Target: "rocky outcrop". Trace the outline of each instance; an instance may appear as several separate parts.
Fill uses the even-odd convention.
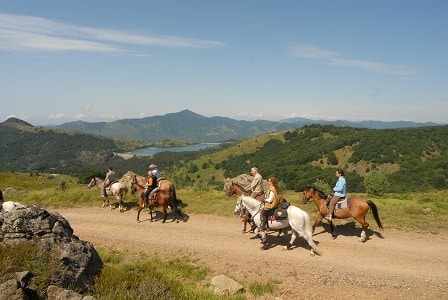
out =
[[[50,284],[61,287],[68,287],[78,290],[86,290],[94,284],[94,277],[101,271],[103,264],[97,252],[90,242],[80,240],[77,236],[73,234],[73,230],[67,220],[57,213],[51,213],[44,209],[37,206],[32,206],[15,210],[8,212],[0,213],[0,243],[12,245],[24,241],[30,241],[43,251],[50,251],[57,254],[59,268],[51,275]]]

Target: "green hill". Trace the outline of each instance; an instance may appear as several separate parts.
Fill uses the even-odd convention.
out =
[[[218,146],[194,152],[162,152],[149,157],[135,157],[125,160],[113,153],[144,146],[144,143],[114,139],[71,131],[37,127],[16,119],[10,119],[0,124],[1,143],[0,171],[39,172],[58,173],[79,176],[91,171],[104,172],[111,163],[120,176],[129,170],[142,175],[146,174],[148,164],[156,163],[164,174],[174,180],[177,185],[211,187],[222,189],[223,180],[248,172],[251,166],[258,166],[264,178],[276,175],[284,188],[299,191],[307,184],[320,180],[333,186],[335,180],[334,173],[335,168],[341,168],[345,171],[351,192],[365,192],[364,179],[373,171],[379,171],[387,177],[390,192],[440,190],[448,187],[448,126],[434,126],[388,129],[373,129],[346,127],[340,127],[332,125],[309,125],[292,130],[275,132],[222,144]]]
[[[347,127],[338,127],[330,125],[311,125],[295,130],[264,135],[246,140],[222,151],[202,156],[184,163],[184,167],[176,172],[178,181],[199,181],[206,182],[221,181],[225,178],[231,178],[243,173],[249,173],[250,166],[257,166],[264,177],[275,176],[280,180],[285,188],[300,191],[306,185],[321,180],[333,186],[335,179],[334,172],[336,168],[344,168],[351,192],[364,192],[364,177],[374,170],[378,171],[385,175],[390,184],[389,192],[420,191],[435,189],[443,189],[448,187],[448,126],[443,126],[378,130]]]
[[[11,118],[0,124],[0,145],[1,151],[0,160],[1,170],[5,171],[36,172],[55,172],[69,174],[73,174],[83,170],[94,164],[102,163],[115,156],[114,152],[134,149],[148,145],[146,143],[136,142],[131,140],[115,139],[108,138],[66,130],[61,130],[42,127],[35,127],[21,120],[15,118]]]

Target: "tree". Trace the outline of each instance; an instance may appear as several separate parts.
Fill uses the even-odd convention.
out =
[[[379,171],[373,171],[369,173],[369,174],[365,176],[364,183],[366,191],[369,195],[375,196],[379,196],[383,195],[386,191],[388,189],[389,185],[388,181],[385,175]]]

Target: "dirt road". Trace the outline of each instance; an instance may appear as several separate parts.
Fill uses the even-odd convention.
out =
[[[140,217],[143,222],[137,223],[135,209],[121,213],[104,208],[75,208],[51,210],[59,213],[68,220],[75,233],[80,239],[92,242],[96,248],[114,249],[132,254],[143,252],[159,253],[161,257],[188,257],[211,270],[207,283],[211,277],[223,273],[239,281],[248,289],[249,285],[255,282],[262,283],[272,280],[279,282],[273,295],[265,295],[266,299],[340,299],[448,299],[448,233],[440,234],[404,232],[386,228],[382,235],[377,232],[373,223],[368,241],[364,243],[358,241],[359,230],[352,222],[338,227],[338,237],[334,241],[322,226],[317,228],[314,239],[322,252],[321,256],[310,256],[309,247],[302,238],[296,240],[294,247],[288,251],[282,248],[289,240],[289,236],[277,238],[274,233],[267,238],[272,247],[264,252],[260,250],[260,240],[249,233],[241,234],[242,224],[239,217],[229,218],[212,215],[201,215],[191,214],[186,222],[172,223],[170,216],[165,224],[158,221],[150,223],[148,211],[143,211]]]

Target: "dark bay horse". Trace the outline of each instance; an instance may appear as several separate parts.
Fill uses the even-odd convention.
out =
[[[177,206],[177,202],[178,202],[174,185],[168,180],[164,179],[159,180],[158,185],[160,189],[156,194],[155,199],[148,199],[148,201],[145,201],[142,196],[146,189],[145,185],[146,183],[146,178],[136,175],[132,177],[131,190],[132,194],[137,193],[139,197],[139,207],[137,215],[137,221],[140,221],[139,218],[140,213],[143,208],[147,206],[149,208],[151,217],[151,221],[153,221],[153,215],[152,213],[155,207],[160,206],[164,212],[163,223],[166,221],[167,215],[167,208],[170,207],[174,212],[174,217],[173,221],[179,222],[177,216],[181,217],[182,215],[180,211]]]
[[[353,196],[345,200],[350,202],[345,208],[338,208],[338,204],[336,205],[333,218],[344,219],[352,217],[361,224],[362,230],[360,240],[363,243],[367,237],[366,231],[369,225],[365,219],[367,213],[371,210],[380,231],[384,229],[379,217],[378,210],[373,201],[357,196]],[[312,199],[314,200],[319,212],[318,216],[313,226],[313,233],[315,228],[329,212],[326,204],[327,202],[327,196],[321,191],[311,186],[307,185],[303,192],[302,202],[306,204]],[[334,227],[332,221],[329,222],[332,236],[335,239]]]
[[[225,194],[229,197],[233,195],[242,196],[249,196],[249,192],[243,187],[239,184],[232,181],[228,188]],[[243,228],[242,233],[246,233],[247,224],[250,223],[252,232],[255,226],[256,225],[248,220],[251,220],[252,216],[246,208],[242,208],[240,212],[240,217],[243,218]],[[264,195],[258,195],[256,199],[260,201],[264,201]]]
[[[118,202],[118,204],[120,212],[124,212],[124,197],[127,193],[128,192],[128,188],[125,183],[119,182],[115,182],[106,188],[106,195],[103,196],[103,203],[102,207],[104,207],[107,201],[107,203],[112,210],[112,205],[109,200],[108,196],[114,196]],[[93,177],[86,188],[90,189],[94,186],[96,186],[100,188],[103,186],[104,180],[97,177]]]

